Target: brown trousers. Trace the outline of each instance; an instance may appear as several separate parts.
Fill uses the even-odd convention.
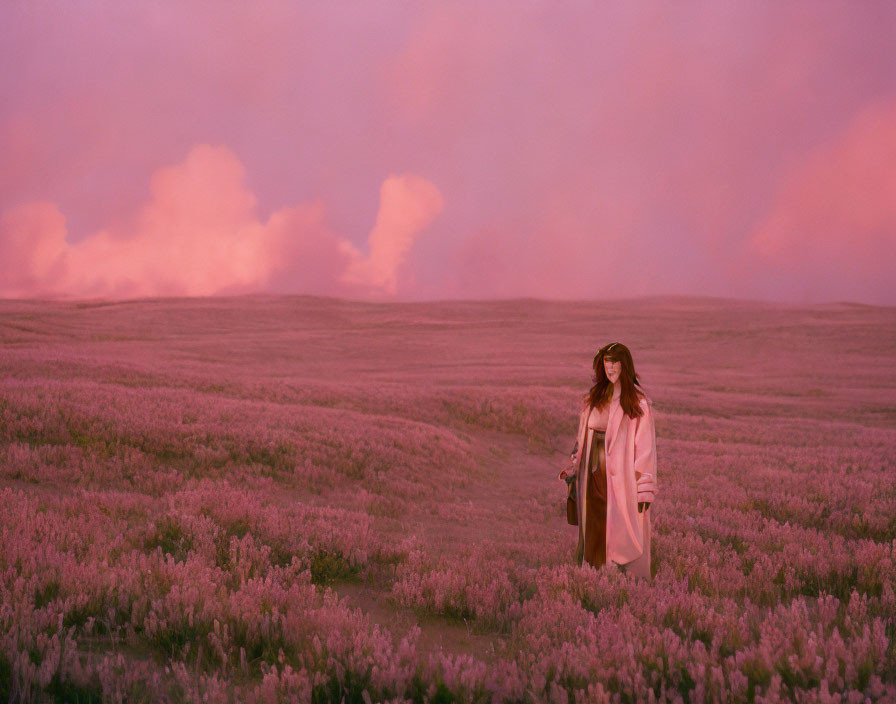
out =
[[[606,564],[607,475],[606,470],[605,430],[586,430],[586,442],[588,432],[594,432],[585,468],[588,473],[586,496],[586,512],[585,529],[583,530],[580,516],[578,544],[576,550],[576,564],[581,565],[583,560],[597,568]],[[576,488],[580,490],[582,484],[581,480]]]

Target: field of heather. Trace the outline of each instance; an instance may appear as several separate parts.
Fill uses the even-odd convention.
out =
[[[597,701],[859,702],[896,700],[896,309],[847,304],[799,306],[678,298],[614,302],[514,301],[374,304],[308,297],[255,296],[229,299],[172,299],[111,303],[0,302],[0,701],[300,701],[576,702]],[[653,582],[572,565],[576,533],[564,520],[565,486],[556,477],[574,444],[579,398],[590,384],[590,362],[597,347],[614,339],[628,344],[657,415],[658,493],[653,507]]]

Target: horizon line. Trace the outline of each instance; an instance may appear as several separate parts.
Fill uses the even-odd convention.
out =
[[[639,296],[580,298],[548,298],[533,296],[478,298],[442,298],[411,300],[405,299],[360,299],[317,294],[301,293],[252,292],[237,294],[215,294],[200,296],[181,296],[171,295],[115,298],[105,297],[84,298],[64,297],[0,297],[0,304],[15,303],[74,305],[105,305],[180,301],[187,302],[198,302],[261,299],[307,299],[331,302],[378,306],[495,303],[525,303],[584,304],[611,301],[619,303],[676,302],[745,304],[778,307],[810,307],[843,306],[873,308],[894,308],[896,305],[881,304],[843,299],[811,302],[689,294],[652,294]]]

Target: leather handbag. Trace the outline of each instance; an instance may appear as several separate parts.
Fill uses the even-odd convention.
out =
[[[567,519],[569,525],[578,525],[576,491],[575,487],[576,483],[573,481],[568,483],[568,494],[566,507]]]

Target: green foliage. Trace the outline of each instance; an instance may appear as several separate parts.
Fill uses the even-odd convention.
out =
[[[158,630],[148,642],[152,645],[171,657],[179,656],[184,646],[188,643],[195,644],[204,639],[210,630],[210,625],[201,623],[195,618],[193,627],[184,622],[167,628]]]
[[[34,605],[37,610],[43,608],[48,604],[56,599],[59,594],[60,585],[58,579],[54,578],[44,584],[43,588],[35,591]]]
[[[344,702],[348,704],[364,704],[363,692],[370,689],[371,675],[369,670],[361,675],[351,670],[346,670],[342,681],[333,676],[325,683],[316,685],[312,691],[312,704],[322,704],[326,702]]]
[[[12,667],[10,662],[4,652],[0,651],[0,701],[11,701],[12,671]]]
[[[311,555],[310,568],[312,582],[321,585],[328,584],[338,581],[355,581],[359,575],[359,568],[351,564],[341,552],[329,552],[323,549],[318,549]]]
[[[216,565],[222,569],[227,570],[230,566],[230,540],[232,537],[243,538],[246,534],[250,532],[250,525],[246,519],[238,519],[238,520],[224,527],[223,531],[216,536],[215,541],[216,556],[215,554]]]
[[[766,688],[771,681],[772,674],[757,659],[751,659],[744,663],[741,668],[742,672],[747,677],[748,683],[747,700],[751,702],[755,700],[756,687]]]
[[[145,541],[144,548],[149,552],[161,547],[163,553],[172,555],[175,561],[179,562],[184,560],[193,548],[193,542],[192,537],[184,532],[183,528],[175,518],[170,516],[164,516],[156,521],[155,530]]]
[[[58,702],[65,702],[69,704],[98,704],[103,701],[103,695],[102,688],[97,675],[93,675],[89,683],[82,685],[77,684],[69,678],[63,680],[57,671],[44,691]]]

